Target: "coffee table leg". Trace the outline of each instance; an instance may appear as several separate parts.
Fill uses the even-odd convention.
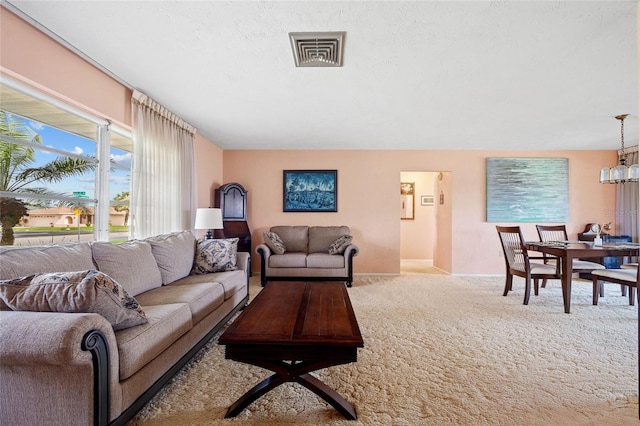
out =
[[[356,420],[357,416],[354,407],[334,390],[318,379],[310,374],[304,374],[298,377],[296,381],[322,398],[332,406],[348,420]]]
[[[295,362],[289,363],[282,361],[274,361],[258,359],[235,359],[238,361],[247,363],[274,371],[275,373],[252,388],[236,401],[227,411],[225,418],[235,417],[249,405],[268,392],[281,384],[294,381],[302,385],[319,396],[332,406],[348,420],[353,420],[357,418],[354,407],[334,390],[308,372],[345,363],[352,362],[351,358],[343,360],[304,362]]]
[[[236,416],[241,412],[249,405],[274,388],[288,381],[287,377],[279,374],[274,374],[261,382],[248,391],[233,404],[228,410],[224,418],[231,418]]]

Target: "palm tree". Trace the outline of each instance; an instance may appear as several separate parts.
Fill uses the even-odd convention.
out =
[[[52,161],[40,166],[35,166],[35,151],[33,147],[12,142],[23,141],[38,144],[42,143],[39,135],[30,128],[24,125],[23,121],[4,110],[0,110],[0,135],[2,139],[0,146],[0,191],[11,192],[23,192],[35,194],[60,195],[47,188],[46,184],[59,182],[68,177],[79,176],[95,168],[95,163],[86,160],[69,157],[58,157]],[[0,212],[0,221],[2,221],[2,237],[0,245],[12,245],[14,241],[13,233],[11,228],[17,224],[20,218],[15,216],[17,209],[3,208]],[[3,200],[4,205],[11,205],[15,207],[15,203]],[[9,198],[5,200],[15,200],[15,198]]]
[[[124,224],[126,226],[128,225],[129,213],[130,211],[128,203],[127,205],[115,205],[114,208],[117,212],[125,211],[125,215]],[[129,202],[130,200],[130,192],[128,191],[123,191],[115,196],[114,199],[116,201],[124,201]]]

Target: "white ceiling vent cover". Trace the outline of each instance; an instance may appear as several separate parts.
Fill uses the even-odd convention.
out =
[[[297,32],[289,34],[294,56],[295,63],[297,67],[341,67],[343,54],[344,39],[346,32]]]

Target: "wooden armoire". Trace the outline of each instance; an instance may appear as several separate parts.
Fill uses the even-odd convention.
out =
[[[222,209],[223,229],[214,231],[215,238],[228,238],[239,237],[238,251],[251,253],[251,236],[247,221],[247,191],[237,182],[225,184],[216,189],[214,195],[214,207]]]

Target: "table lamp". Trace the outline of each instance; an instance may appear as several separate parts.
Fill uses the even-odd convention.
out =
[[[207,233],[205,235],[205,239],[213,239],[212,229],[223,229],[223,225],[222,214],[221,209],[217,208],[198,208],[196,212],[195,224],[194,229],[207,229]]]

